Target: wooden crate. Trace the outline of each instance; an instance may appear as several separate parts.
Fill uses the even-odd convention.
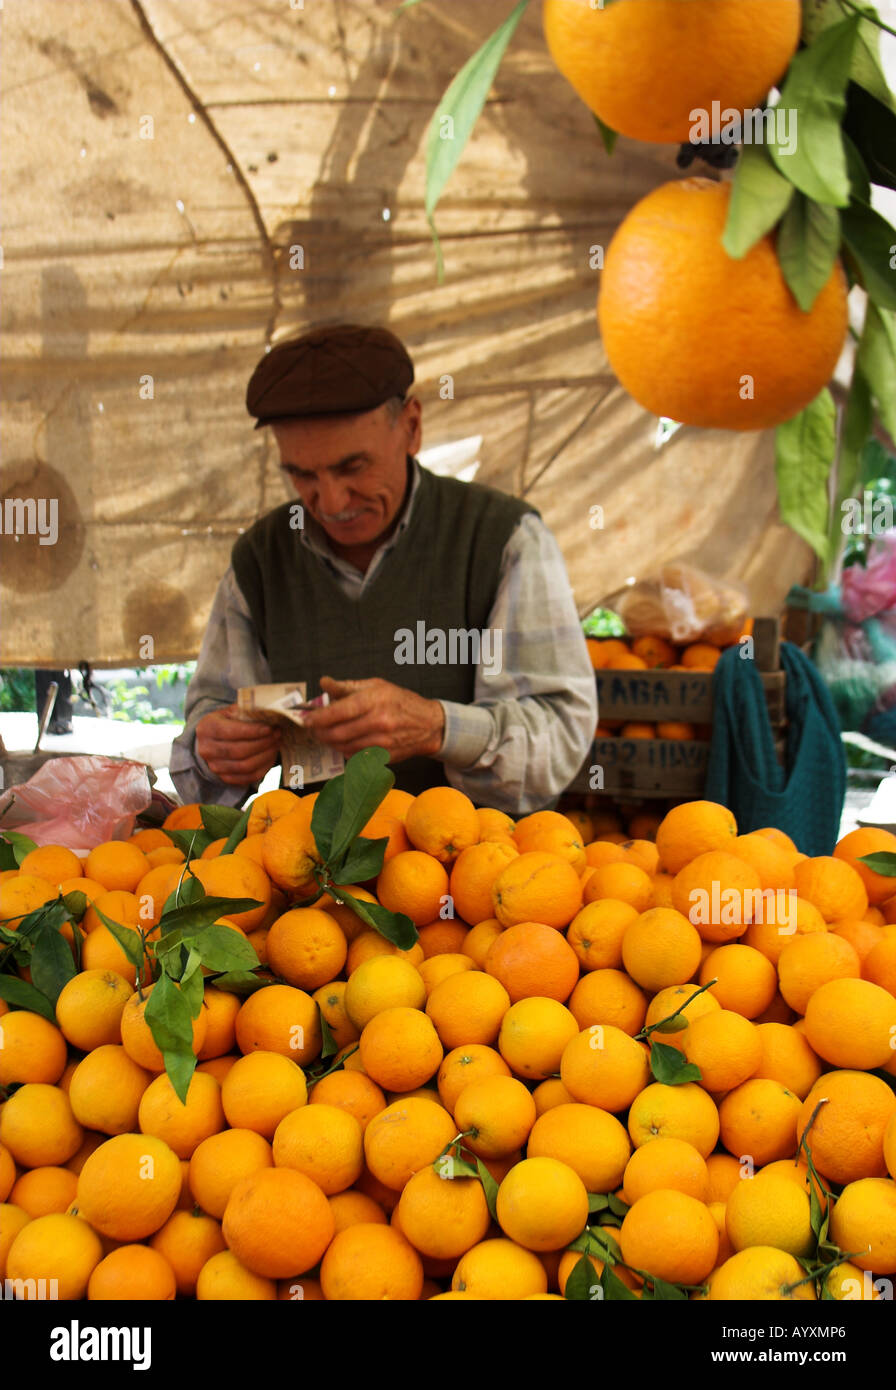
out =
[[[589,759],[569,789],[572,793],[636,793],[640,795],[664,795],[672,797],[701,797],[704,787],[709,746],[707,741],[647,739],[601,738],[594,741]]]

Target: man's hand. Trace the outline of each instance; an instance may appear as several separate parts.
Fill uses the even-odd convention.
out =
[[[267,724],[251,722],[236,717],[237,705],[231,705],[209,713],[197,721],[195,748],[215,776],[225,785],[242,786],[258,783],[277,761],[282,731]]]
[[[442,705],[380,678],[358,681],[338,681],[326,676],[320,680],[321,690],[330,696],[331,705],[307,713],[303,723],[324,743],[335,748],[347,757],[369,745],[385,747],[394,763],[416,756],[435,756],[441,747],[444,733],[444,713]]]

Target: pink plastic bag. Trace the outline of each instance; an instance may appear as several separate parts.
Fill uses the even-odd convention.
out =
[[[871,545],[865,568],[857,563],[844,569],[841,583],[842,605],[846,617],[853,623],[860,623],[873,616],[896,608],[896,532],[889,532]]]
[[[9,788],[0,801],[0,811],[14,798],[11,808],[0,822],[0,833],[5,827],[25,834],[39,845],[60,844],[75,850],[90,849],[107,840],[125,839],[132,833],[137,815],[149,806],[152,796],[148,771],[143,763],[94,755],[84,755],[49,759],[26,783]]]

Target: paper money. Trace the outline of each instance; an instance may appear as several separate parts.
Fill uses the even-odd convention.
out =
[[[238,716],[252,722],[268,724],[282,729],[282,739],[280,752],[282,768],[281,785],[293,790],[301,790],[309,783],[327,780],[343,772],[345,763],[343,755],[319,740],[304,726],[303,711],[329,704],[329,697],[326,693],[306,701],[306,684],[275,683],[239,689],[237,696]]]

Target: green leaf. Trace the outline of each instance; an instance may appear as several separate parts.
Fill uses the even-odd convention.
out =
[[[42,993],[31,984],[15,976],[0,973],[0,997],[13,1006],[38,1014],[55,1024],[56,1020],[53,1003]]]
[[[224,806],[203,804],[199,808],[203,826],[213,841],[223,837],[227,838],[245,813],[238,808]]]
[[[347,905],[369,926],[376,930],[388,940],[403,950],[409,949],[419,939],[416,927],[409,917],[401,913],[392,913],[378,904],[368,903],[353,897],[342,888],[334,885],[329,890],[338,901]]]
[[[652,1301],[687,1301],[688,1295],[684,1290],[677,1286],[651,1275],[652,1291]]]
[[[11,846],[15,862],[11,867],[18,867],[27,854],[38,847],[34,841],[22,833],[12,830],[3,830],[2,835],[4,840]]]
[[[318,1009],[323,1042],[321,1053],[321,1058],[326,1058],[335,1055],[339,1049],[322,1009],[318,1003]]]
[[[477,1156],[476,1165],[478,1175],[484,1190],[489,1211],[493,1220],[497,1221],[497,1206],[498,1184],[481,1159]]]
[[[188,859],[200,857],[202,853],[215,838],[203,829],[166,829],[165,832],[176,846],[186,855]]]
[[[723,248],[732,259],[740,259],[777,224],[787,210],[795,191],[792,183],[775,166],[765,146],[761,144],[750,144],[742,147],[734,175],[726,225],[722,240]]]
[[[335,869],[394,783],[394,775],[387,766],[389,756],[386,750],[376,745],[362,750],[350,758],[341,777],[342,783],[342,803],[339,818],[334,829],[329,854],[324,856],[328,863]]]
[[[876,873],[885,876],[891,876],[896,877],[896,853],[892,852],[882,851],[859,856],[858,861],[863,863]]]
[[[873,424],[873,407],[870,387],[860,365],[856,361],[844,412],[838,457],[835,504],[831,511],[829,531],[829,563],[832,567],[839,558],[847,535],[844,528],[845,504],[859,491],[862,453]]]
[[[871,19],[861,18],[858,24],[858,31],[850,71],[852,81],[859,84],[878,99],[896,111],[896,101],[889,89],[880,58],[880,30]],[[803,17],[802,38],[810,44],[822,31],[842,21],[846,12],[839,0],[803,0]]]
[[[829,516],[828,479],[836,453],[835,408],[830,391],[826,388],[802,412],[776,429],[776,471],[779,509],[782,520],[807,541],[822,561],[826,560],[828,549],[827,533]]]
[[[197,933],[184,937],[184,943],[196,952],[202,964],[212,972],[251,971],[261,965],[256,951],[248,940],[228,926],[214,923]]]
[[[619,1278],[613,1271],[609,1263],[605,1263],[600,1279],[600,1285],[604,1292],[604,1301],[636,1301],[636,1296]]]
[[[388,844],[388,837],[372,840],[359,837],[350,847],[340,866],[332,870],[333,881],[338,884],[359,884],[376,877],[382,869],[385,851]]]
[[[867,382],[876,403],[882,421],[890,436],[896,439],[896,315],[885,309],[879,309],[874,302],[868,302],[865,323],[856,358],[856,370],[861,372]],[[896,240],[896,228],[893,233]]]
[[[15,856],[13,846],[0,835],[0,872],[11,870],[16,870],[19,866]]]
[[[596,113],[592,113],[603,143],[605,151],[608,155],[612,155],[618,138],[618,132],[606,125]]]
[[[204,978],[201,967],[202,963],[198,950],[190,949],[182,972],[179,979],[181,997],[185,999],[192,1019],[197,1018],[203,1003],[204,993]]]
[[[205,890],[199,879],[187,870],[183,875],[163,905],[162,920],[185,907],[203,902],[206,897]]]
[[[448,1181],[464,1178],[471,1178],[478,1181],[479,1176],[477,1167],[456,1151],[457,1140],[453,1140],[434,1161],[432,1166],[441,1178]]]
[[[196,1058],[192,1048],[192,1017],[188,1003],[181,992],[166,974],[162,974],[149,997],[144,1012],[144,1018],[157,1045],[164,1055],[166,1071],[180,1100],[185,1104],[188,1086],[196,1064]]]
[[[593,1214],[607,1209],[609,1205],[609,1199],[607,1194],[589,1194],[588,1195],[589,1207],[588,1205],[589,1214]]]
[[[798,52],[793,58],[782,88],[779,110],[796,112],[797,138],[791,152],[774,140],[768,146],[772,159],[782,174],[807,196],[818,202],[844,207],[849,201],[849,183],[840,125],[846,105],[846,90],[858,28],[858,20],[854,16],[822,32],[809,47]]]
[[[330,862],[334,834],[342,812],[344,790],[344,773],[326,782],[318,795],[312,808],[311,829],[316,846],[324,862]]]
[[[240,995],[247,995],[267,986],[273,982],[260,978],[256,975],[246,971],[231,971],[212,979],[211,983],[217,988]]]
[[[437,248],[440,280],[444,274],[441,251],[433,219],[435,209],[447,183],[462,154],[474,126],[485,104],[495,76],[506,49],[530,1],[520,0],[511,14],[464,66],[451,83],[439,103],[430,126],[427,145],[425,206],[427,217]]]
[[[201,902],[164,912],[159,924],[161,942],[166,946],[182,941],[217,922],[220,918],[229,916],[231,912],[238,914],[260,904],[255,899],[228,899],[216,898],[204,898]]]
[[[72,951],[67,941],[57,929],[50,928],[44,930],[37,939],[32,953],[30,966],[33,984],[54,1006],[65,984],[76,975],[77,971]]]
[[[896,116],[891,105],[882,102],[858,85],[851,83],[847,89],[847,105],[843,123],[844,134],[853,141],[861,154],[872,183],[891,188],[896,187]]]
[[[844,134],[844,145],[851,191],[851,200],[870,205],[871,199],[871,188],[868,170],[858,149],[849,136]]]
[[[630,1209],[628,1204],[611,1192],[608,1196],[609,1209],[612,1213],[623,1219]]]
[[[569,1276],[563,1291],[566,1299],[572,1301],[592,1301],[592,1289],[599,1288],[595,1281],[597,1276],[593,1265],[587,1255],[583,1254],[574,1267]]]
[[[669,1085],[678,1085],[701,1080],[701,1072],[695,1064],[689,1063],[679,1049],[653,1041],[650,1051],[650,1064],[653,1075],[657,1082]]]
[[[809,200],[797,189],[778,231],[777,254],[785,279],[803,313],[811,310],[819,293],[829,281],[840,247],[840,217],[837,209]]]
[[[94,903],[94,908],[104,924],[121,947],[130,963],[139,971],[145,969],[145,949],[139,932],[115,921],[108,916]]]
[[[679,1012],[651,1026],[650,1032],[660,1032],[664,1033],[673,1032],[678,1032],[689,1026],[689,1021],[685,1015]]]
[[[221,851],[222,855],[232,853],[236,847],[245,837],[252,808],[247,808],[234,823],[229,833],[226,841]]]
[[[872,301],[880,308],[896,310],[896,278],[893,274],[894,246],[896,242],[896,229],[872,208],[854,202],[841,214],[843,241],[858,265],[864,287]]]

